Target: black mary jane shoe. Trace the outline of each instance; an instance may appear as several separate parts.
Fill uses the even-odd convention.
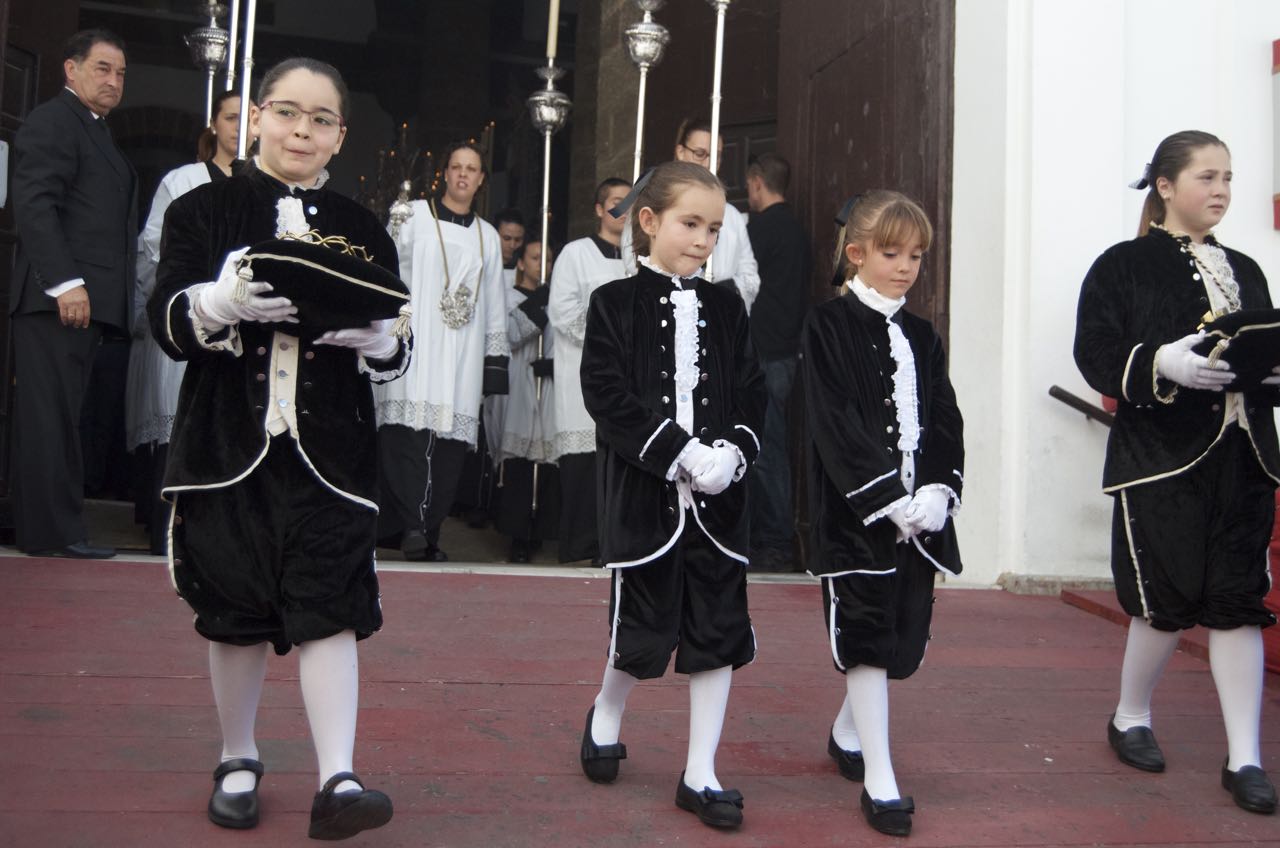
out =
[[[1165,762],[1162,752],[1157,743],[1151,728],[1139,726],[1122,731],[1114,726],[1114,715],[1108,721],[1107,729],[1108,741],[1122,763],[1141,770],[1151,772],[1164,772]]]
[[[235,758],[220,763],[213,773],[214,789],[208,804],[208,817],[214,823],[222,827],[237,829],[254,828],[259,822],[259,804],[257,788],[265,770],[261,762],[251,758]],[[223,790],[222,779],[231,773],[240,770],[251,771],[255,776],[254,789],[231,793]]]
[[[915,811],[913,798],[909,796],[887,801],[873,799],[864,787],[860,797],[860,806],[866,820],[874,829],[887,835],[898,836],[906,836],[910,834],[912,823],[912,815]]]
[[[863,782],[865,774],[865,764],[861,751],[850,751],[842,748],[834,738],[833,731],[829,737],[827,750],[829,755],[836,763],[840,773],[845,779],[856,782]]]
[[[743,820],[743,796],[737,789],[714,790],[704,786],[700,792],[687,785],[682,771],[679,781],[675,801],[676,807],[695,813],[704,824],[719,828],[732,828],[740,826]]]
[[[393,811],[392,802],[388,796],[380,791],[365,789],[362,780],[352,772],[340,772],[329,778],[314,798],[310,816],[309,838],[321,840],[339,840],[351,837],[362,831],[383,826],[391,820]],[[361,786],[360,790],[335,793],[334,788],[344,781],[352,781]]]
[[[1274,814],[1277,808],[1277,792],[1263,769],[1252,765],[1244,766],[1233,772],[1229,770],[1225,761],[1221,773],[1222,787],[1230,792],[1236,805],[1248,811],[1264,814]]]
[[[627,757],[625,745],[618,743],[607,745],[598,745],[593,742],[592,727],[594,712],[594,704],[588,712],[580,749],[580,761],[583,772],[592,781],[598,783],[611,783],[616,779],[619,771],[619,762]]]

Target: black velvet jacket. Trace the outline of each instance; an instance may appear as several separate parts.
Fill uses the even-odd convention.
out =
[[[1183,250],[1183,242],[1164,231],[1153,228],[1148,235],[1115,245],[1098,257],[1084,280],[1079,299],[1074,349],[1077,365],[1092,388],[1119,401],[1115,422],[1110,432],[1103,476],[1103,490],[1108,493],[1187,470],[1203,457],[1223,432],[1225,415],[1222,393],[1180,387],[1155,375],[1155,354],[1159,347],[1196,331],[1210,307],[1205,287],[1192,256]],[[1273,387],[1263,387],[1243,395],[1249,434],[1261,465],[1270,476],[1280,481],[1280,458],[1272,409],[1280,400],[1280,393]],[[1256,263],[1242,253],[1223,247],[1238,282],[1243,309],[1263,309],[1272,306],[1266,280]]]
[[[585,405],[597,426],[598,498],[601,558],[606,565],[637,565],[652,559],[677,535],[684,520],[696,520],[720,545],[745,561],[749,531],[745,477],[717,495],[695,493],[695,515],[686,517],[680,506],[675,483],[665,480],[668,471],[690,439],[696,437],[709,446],[720,438],[738,447],[749,466],[757,457],[764,404],[763,378],[750,344],[746,312],[740,298],[733,292],[697,279],[699,307],[699,382],[693,394],[695,433],[688,433],[676,423],[675,315],[669,296],[674,287],[671,279],[642,266],[635,276],[609,283],[594,291],[589,303],[580,374]]]
[[[809,449],[809,497],[812,525],[808,572],[819,575],[858,571],[886,571],[895,567],[897,527],[884,516],[865,525],[866,520],[908,494],[899,476],[902,463],[892,377],[895,369],[884,316],[848,294],[812,308],[801,335],[801,357],[811,443]],[[947,486],[959,499],[963,489],[963,423],[949,379],[941,340],[928,322],[901,309],[894,315],[911,347],[915,362],[920,433],[915,459],[916,490],[933,483]],[[917,536],[928,556],[953,574],[962,570],[953,522],[949,519],[941,531]]]
[[[276,237],[278,200],[291,192],[288,187],[254,168],[223,181],[200,186],[175,200],[166,213],[156,288],[147,306],[153,336],[171,358],[189,361],[180,393],[165,477],[165,493],[230,485],[258,462],[267,449],[266,410],[270,389],[271,346],[282,338],[260,323],[244,321],[209,338],[209,342],[230,340],[232,332],[239,334],[240,351],[212,350],[201,343],[193,325],[187,289],[216,279],[228,252]],[[319,477],[338,493],[374,508],[376,480],[375,423],[370,382],[396,378],[408,363],[410,345],[402,342],[395,356],[386,361],[364,360],[350,349],[301,340],[296,379],[296,409],[300,447]],[[354,244],[363,245],[376,263],[398,275],[399,265],[394,242],[372,214],[352,200],[322,189],[292,192],[301,199],[309,223],[323,235],[344,235]]]

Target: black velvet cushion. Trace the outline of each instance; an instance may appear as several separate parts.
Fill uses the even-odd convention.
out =
[[[282,324],[278,329],[296,335],[316,335],[331,330],[365,327],[375,320],[398,317],[401,308],[409,304],[410,296],[407,287],[395,274],[365,257],[362,250],[350,250],[344,240],[331,239],[318,243],[295,239],[273,239],[253,245],[241,261],[252,269],[253,280],[270,283],[274,289],[270,294],[289,298],[297,308],[298,325]]]
[[[1280,309],[1251,309],[1228,314],[1203,325],[1208,337],[1194,347],[1194,351],[1215,361],[1219,358],[1227,362],[1237,377],[1226,389],[1234,391],[1257,389],[1263,379],[1272,375],[1274,368],[1280,364]]]

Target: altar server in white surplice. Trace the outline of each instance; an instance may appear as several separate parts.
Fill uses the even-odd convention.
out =
[[[496,230],[472,211],[472,203],[485,178],[483,159],[474,144],[455,145],[445,159],[445,191],[438,199],[412,202],[413,215],[403,224],[398,241],[401,275],[411,288],[416,353],[405,378],[375,389],[381,480],[380,537],[401,536],[401,548],[409,560],[445,561],[448,557],[438,546],[440,526],[451,508],[466,450],[476,450],[482,395],[506,393],[509,352],[500,242]]]
[[[599,221],[597,234],[568,243],[557,260],[547,310],[555,348],[554,368],[556,392],[554,398],[555,424],[551,455],[559,467],[562,498],[560,514],[559,559],[563,562],[592,559],[599,553],[596,508],[596,427],[584,404],[579,373],[588,303],[592,292],[605,283],[627,276],[623,265],[620,243],[626,219],[607,214],[629,194],[630,182],[610,177],[597,186],[594,211]]]

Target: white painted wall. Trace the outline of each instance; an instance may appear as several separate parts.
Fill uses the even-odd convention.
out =
[[[1255,257],[1280,292],[1280,234],[1272,229],[1271,206],[1274,146],[1270,41],[1280,37],[1280,1],[1252,0],[957,0],[951,294],[951,373],[966,419],[967,473],[964,508],[959,523],[968,582],[993,583],[1003,572],[1060,578],[1108,576],[1111,499],[1099,493],[1106,430],[1046,395],[1053,383],[1096,402],[1072,359],[1075,306],[1081,280],[1095,257],[1110,244],[1133,237],[1143,194],[1129,189],[1161,138],[1180,129],[1204,129],[1221,136],[1231,147],[1236,178],[1232,208],[1218,232],[1224,242]]]

